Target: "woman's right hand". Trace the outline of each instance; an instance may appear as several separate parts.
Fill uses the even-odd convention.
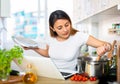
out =
[[[22,46],[24,50],[30,50],[39,51],[39,48],[35,48]]]
[[[37,48],[34,48],[22,46],[24,50],[28,50],[32,49],[33,50]]]
[[[24,50],[31,50],[29,49],[33,50],[39,54],[46,57],[49,57],[48,51],[48,47],[47,45],[47,49],[35,48],[22,46]]]
[[[22,46],[24,50],[29,50],[31,48],[23,46]]]

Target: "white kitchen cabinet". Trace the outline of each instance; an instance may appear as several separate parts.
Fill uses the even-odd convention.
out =
[[[0,0],[0,17],[10,17],[10,0]]]
[[[109,6],[112,7],[118,4],[120,4],[120,0],[109,0]]]
[[[87,20],[92,17],[94,17],[94,15],[96,15],[101,14],[101,13],[106,11],[107,10],[108,10],[113,7],[118,5],[119,3],[120,5],[120,0],[74,0],[74,15],[73,13],[74,17],[75,24],[76,22],[77,24],[87,19]]]
[[[99,35],[94,34],[93,27],[94,27],[93,24],[97,24],[99,25],[95,27],[96,29],[94,30],[99,31],[99,27],[102,22],[103,21],[109,18],[113,19],[115,18],[111,16],[119,16],[120,14],[120,10],[117,9],[118,5],[120,2],[120,0],[103,0],[105,1],[101,0],[73,0],[75,1],[74,6],[74,24],[76,27],[77,28],[81,30],[82,29],[83,31],[83,29],[87,31],[87,33],[91,34],[95,36],[98,36],[99,37],[101,33],[98,33]],[[108,30],[107,31],[108,33]]]

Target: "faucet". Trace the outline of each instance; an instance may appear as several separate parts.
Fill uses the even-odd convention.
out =
[[[77,63],[77,69],[78,73],[84,73],[85,69],[85,64],[84,57],[83,53],[88,52],[88,45],[84,44],[83,43],[80,47],[80,56],[78,56]]]
[[[85,52],[88,52],[88,45],[84,44],[83,43],[80,47],[80,56],[83,56]]]

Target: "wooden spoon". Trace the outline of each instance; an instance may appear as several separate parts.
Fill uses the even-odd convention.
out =
[[[101,58],[102,57],[98,55],[96,59],[96,61],[99,61]]]
[[[112,57],[112,53],[114,49],[114,46],[117,42],[115,39],[112,44],[112,49],[109,51],[107,56],[110,61]]]

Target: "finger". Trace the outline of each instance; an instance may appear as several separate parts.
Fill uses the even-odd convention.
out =
[[[101,56],[105,54],[105,50],[103,48],[102,50],[98,50],[97,53],[97,55]]]

